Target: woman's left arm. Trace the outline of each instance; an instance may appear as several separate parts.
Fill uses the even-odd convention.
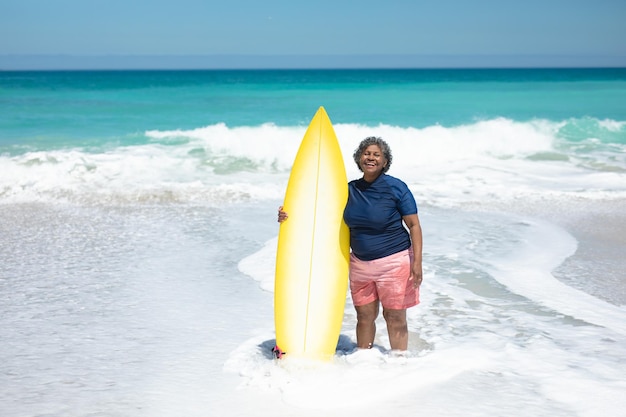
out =
[[[416,288],[420,286],[423,278],[422,269],[422,249],[423,245],[422,240],[422,231],[418,215],[416,214],[403,216],[403,220],[409,230],[414,256],[413,264],[411,268],[411,275],[410,279],[414,281],[413,284]]]

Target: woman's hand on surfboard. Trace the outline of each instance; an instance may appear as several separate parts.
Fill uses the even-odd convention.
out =
[[[278,222],[281,223],[287,219],[288,218],[288,214],[283,210],[283,206],[279,206],[278,211]]]

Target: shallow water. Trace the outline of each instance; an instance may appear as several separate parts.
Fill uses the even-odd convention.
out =
[[[0,308],[3,341],[0,353],[3,415],[127,415],[240,415],[253,411],[259,415],[344,415],[366,404],[368,410],[391,411],[401,414],[420,408],[430,415],[487,415],[523,407],[516,415],[597,415],[598,409],[613,415],[621,411],[625,352],[624,310],[581,293],[544,293],[545,283],[533,281],[519,282],[503,268],[529,256],[547,259],[537,270],[553,283],[548,268],[575,250],[575,240],[557,227],[543,239],[552,239],[548,248],[525,248],[526,229],[545,230],[545,225],[524,218],[423,207],[421,216],[425,234],[425,279],[420,306],[409,310],[410,358],[389,356],[384,324],[381,320],[375,350],[354,352],[354,311],[348,298],[340,348],[333,364],[316,366],[274,361],[268,351],[274,340],[271,284],[277,227],[274,221],[276,204],[261,204],[235,204],[221,208],[170,204],[146,206],[104,207],[38,204],[5,206],[2,215],[2,271]],[[601,318],[587,313],[590,305]],[[563,304],[572,311],[558,310]]]

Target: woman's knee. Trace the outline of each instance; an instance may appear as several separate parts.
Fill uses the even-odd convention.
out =
[[[379,311],[378,302],[375,302],[361,306],[355,307],[357,314],[357,320],[360,322],[374,322],[378,315]]]
[[[388,325],[397,326],[407,326],[406,315],[406,309],[399,310],[387,309],[383,309],[383,316]]]

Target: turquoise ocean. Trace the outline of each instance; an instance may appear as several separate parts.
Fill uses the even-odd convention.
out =
[[[626,68],[569,69],[90,71],[0,71],[0,415],[7,417],[65,416],[339,416],[392,414],[398,416],[618,416],[626,407],[626,236]],[[351,154],[361,139],[373,135],[386,139],[395,155],[389,173],[405,181],[415,195],[424,232],[424,279],[421,304],[408,311],[410,346],[406,357],[390,355],[384,320],[380,320],[374,350],[355,351],[355,310],[348,296],[336,358],[326,365],[273,360],[273,273],[277,234],[276,211],[283,198],[292,162],[308,123],[321,105],[326,109],[337,133],[350,179],[360,176]]]

